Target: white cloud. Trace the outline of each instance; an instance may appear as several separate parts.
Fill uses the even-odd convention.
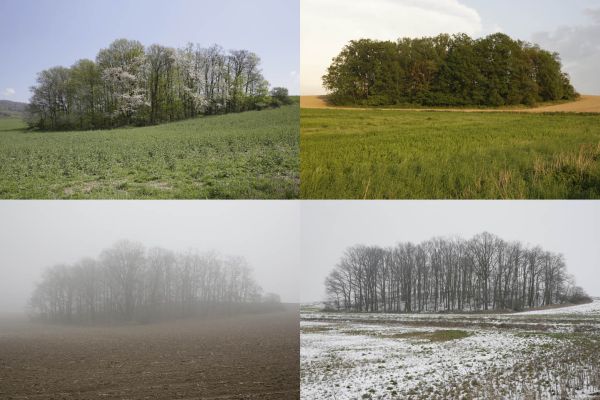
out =
[[[5,88],[3,92],[3,95],[7,97],[11,97],[15,95],[16,93],[16,91],[12,88]]]
[[[589,25],[577,26],[565,26],[559,27],[553,32],[538,32],[533,35],[533,41],[548,50],[558,52],[561,57],[565,71],[569,73],[573,84],[580,93],[587,94],[600,94],[600,77],[598,73],[598,65],[600,65],[600,44],[597,39],[600,35],[600,9],[588,10],[584,12],[592,17],[593,23]]]
[[[459,0],[301,0],[301,94],[320,94],[324,92],[321,79],[331,61],[350,40],[364,38],[387,40],[395,40],[401,37],[415,37],[436,35],[440,33],[457,33],[462,32],[472,35],[480,33],[482,29],[481,18],[476,10],[461,4]]]

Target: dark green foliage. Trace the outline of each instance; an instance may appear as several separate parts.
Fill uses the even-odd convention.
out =
[[[464,34],[450,36],[445,34],[430,38],[401,39],[396,42],[363,39],[350,42],[334,60],[323,79],[324,85],[331,93],[330,100],[335,104],[365,105],[376,106],[402,104],[416,104],[430,106],[462,106],[467,105],[496,106],[525,104],[533,105],[539,102],[574,99],[577,95],[566,74],[562,72],[558,54],[549,52],[529,43],[514,40],[505,34],[497,33],[475,40]]]
[[[271,90],[270,95],[272,99],[271,105],[275,107],[279,107],[283,105],[290,105],[294,101],[290,98],[288,89],[283,87],[276,87]]]

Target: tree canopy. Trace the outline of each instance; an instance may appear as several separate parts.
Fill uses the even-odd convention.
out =
[[[434,37],[400,39],[396,42],[365,39],[351,41],[333,61],[323,79],[325,88],[330,92],[330,100],[335,104],[378,105],[413,104],[431,106],[476,106],[533,105],[539,102],[572,99],[578,96],[570,82],[569,76],[562,71],[559,55],[542,49],[536,45],[512,39],[503,33],[496,33],[483,38],[473,39],[465,34],[450,35],[444,34]]]
[[[180,49],[176,49],[155,44],[145,48],[139,41],[120,39],[115,41],[107,48],[100,50],[95,60],[81,59],[69,68],[59,66],[39,72],[36,85],[32,87],[28,119],[30,126],[48,130],[91,129],[111,128],[127,125],[146,125],[204,115],[262,109],[279,103],[273,102],[269,92],[269,84],[261,73],[259,56],[247,50],[232,50],[227,52],[217,45],[207,48],[192,44]]]
[[[575,286],[572,277],[567,274],[565,261],[562,255],[546,251],[539,247],[528,247],[519,242],[507,242],[485,231],[468,240],[457,238],[435,238],[419,244],[401,243],[391,248],[358,245],[348,248],[325,282],[330,306],[335,309],[364,312],[406,312],[469,311],[509,309],[518,310],[568,302],[585,302],[591,300],[581,288]]]
[[[183,316],[203,312],[226,305],[237,305],[262,301],[273,302],[277,300],[271,293],[262,299],[262,290],[252,277],[252,272],[245,259],[238,257],[223,257],[211,252],[202,254],[193,252],[177,253],[161,248],[146,249],[140,243],[121,241],[102,252],[98,259],[84,258],[72,265],[60,264],[47,269],[31,298],[30,304],[35,315],[44,320],[55,322],[80,322],[146,320],[169,316]]]

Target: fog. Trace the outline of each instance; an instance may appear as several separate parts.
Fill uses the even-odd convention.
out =
[[[124,239],[141,243],[147,248],[157,246],[180,252],[191,250],[200,252],[215,251],[225,256],[242,256],[248,261],[257,282],[265,291],[279,294],[283,302],[297,302],[299,298],[298,286],[299,270],[299,203],[280,201],[38,201],[3,201],[0,209],[0,312],[19,312],[24,311],[31,294],[45,269],[56,264],[73,263],[84,257],[98,257],[101,251]]]
[[[302,268],[300,296],[302,302],[322,301],[325,297],[324,280],[340,258],[347,247],[357,244],[385,246],[392,246],[401,241],[421,242],[437,236],[460,236],[467,239],[478,233],[488,231],[507,241],[517,240],[534,246],[538,245],[546,250],[564,254],[568,272],[574,275],[577,284],[585,289],[591,296],[600,296],[600,202],[588,201],[367,201],[302,202],[301,242]]]
[[[324,298],[324,280],[347,247],[357,244],[390,246],[402,241],[420,242],[436,236],[458,235],[466,239],[486,230],[508,241],[518,240],[531,245],[539,245],[547,250],[564,254],[568,270],[590,295],[600,296],[600,203],[589,201],[345,201],[198,201],[3,201],[0,211],[0,312],[19,312],[24,310],[31,294],[45,269],[56,264],[73,263],[84,257],[98,257],[100,252],[122,239],[139,242],[148,248],[156,246],[179,252],[194,250],[201,252],[213,250],[225,256],[244,256],[252,268],[257,282],[265,291],[279,294],[284,302],[318,301]]]

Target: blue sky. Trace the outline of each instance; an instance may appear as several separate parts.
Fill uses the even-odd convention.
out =
[[[27,101],[30,95],[29,87],[35,83],[36,74],[44,69],[58,65],[70,66],[80,58],[94,59],[99,50],[106,47],[118,37],[138,40],[147,46],[154,43],[175,47],[182,47],[189,42],[199,43],[205,47],[216,43],[227,49],[247,49],[261,56],[263,73],[272,86],[286,86],[293,95],[299,93],[299,0],[218,0],[106,0],[98,1],[54,0],[0,0],[0,52],[2,60],[0,64],[0,98],[16,101]]]
[[[301,0],[301,61],[301,93],[307,95],[325,93],[320,80],[331,60],[348,41],[362,37],[384,40],[395,40],[401,37],[417,37],[462,32],[477,37],[500,31],[518,39],[538,43],[541,47],[561,54],[564,70],[569,73],[577,90],[584,94],[600,94],[600,76],[597,72],[600,61],[600,0],[371,0]]]

